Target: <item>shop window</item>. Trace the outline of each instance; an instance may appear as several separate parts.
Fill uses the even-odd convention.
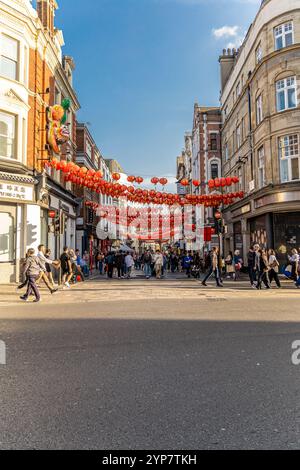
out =
[[[19,80],[18,73],[19,51],[19,41],[6,35],[2,34],[1,39],[0,46],[1,54],[0,59],[1,57],[0,64],[0,75],[13,80]]]
[[[277,111],[279,112],[284,111],[289,109],[293,109],[297,107],[297,96],[296,92],[297,88],[296,77],[288,77],[290,78],[283,79],[276,82],[276,91]]]
[[[300,166],[299,143],[299,137],[296,133],[296,135],[286,136],[279,138],[279,152],[281,175],[281,180],[284,184],[284,182],[292,181],[300,179]]]
[[[5,262],[13,262],[15,258],[15,245],[14,224],[14,219],[11,213],[7,212],[0,212],[0,263]]]
[[[16,138],[15,140],[16,132],[16,116],[2,112],[0,110],[0,157],[15,159],[16,158],[16,154],[15,150],[16,146]]]
[[[293,22],[290,22],[283,24],[276,27],[274,31],[275,39],[275,49],[278,50],[289,46],[293,44],[294,43],[293,30]]]

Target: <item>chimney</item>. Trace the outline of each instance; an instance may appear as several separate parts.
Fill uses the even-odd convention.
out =
[[[51,35],[52,37],[54,34],[54,20],[55,12],[58,8],[58,4],[57,4],[56,0],[37,0],[37,12],[40,19],[43,25],[44,29],[48,31]]]
[[[219,59],[221,72],[221,89],[223,93],[223,91],[230,76],[235,64],[237,55],[237,51],[234,49],[224,49],[222,54]]]

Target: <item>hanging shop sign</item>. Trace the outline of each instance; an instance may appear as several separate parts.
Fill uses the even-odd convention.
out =
[[[60,154],[60,150],[59,146],[69,141],[70,139],[70,134],[69,127],[70,126],[66,125],[67,119],[67,114],[70,108],[70,99],[64,99],[60,105],[55,105],[47,108],[47,140],[50,147],[53,152],[58,155]]]
[[[0,179],[0,199],[5,199],[17,201],[22,202],[33,202],[34,192],[33,187],[9,182],[1,181]]]

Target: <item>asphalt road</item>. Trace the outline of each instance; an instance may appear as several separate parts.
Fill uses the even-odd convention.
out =
[[[123,300],[82,302],[82,291],[74,292],[68,303],[60,304],[58,295],[56,304],[26,305],[0,308],[0,340],[5,341],[7,349],[7,364],[0,366],[0,449],[176,449],[300,449],[300,366],[291,365],[292,341],[300,340],[299,297],[291,299],[288,294],[275,297],[266,293],[255,293],[250,301],[237,294],[222,292],[222,296],[194,299],[181,299],[179,284],[174,281],[173,288],[178,290],[178,299],[156,298],[154,294],[147,301],[132,295]],[[145,292],[149,286],[141,282],[132,290]],[[99,284],[85,284],[86,292],[96,287],[100,298]],[[186,282],[186,288],[195,289],[195,284]],[[294,316],[287,320],[287,313],[291,308]],[[124,281],[125,288],[131,281]]]

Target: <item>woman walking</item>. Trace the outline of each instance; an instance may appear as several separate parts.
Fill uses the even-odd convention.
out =
[[[296,287],[298,283],[298,277],[299,259],[299,255],[297,249],[292,249],[291,254],[291,256],[288,256],[289,261],[292,267],[291,278],[295,283]]]
[[[278,288],[281,288],[281,285],[278,274],[279,272],[279,263],[277,259],[275,251],[271,248],[268,253],[269,258],[268,260],[269,268],[270,268],[268,272],[270,287],[274,279]]]
[[[269,267],[267,254],[265,250],[261,249],[258,252],[259,256],[258,263],[258,280],[256,288],[261,291],[262,286],[262,282],[263,282],[266,288],[270,289],[269,281],[268,279],[268,275]]]
[[[228,279],[234,279],[235,272],[234,263],[234,259],[232,251],[231,250],[225,260],[226,270],[226,275]]]
[[[236,281],[240,279],[240,273],[243,266],[243,260],[240,254],[240,251],[238,250],[237,249],[234,253],[234,258],[233,260],[235,273],[234,274],[234,280]]]

